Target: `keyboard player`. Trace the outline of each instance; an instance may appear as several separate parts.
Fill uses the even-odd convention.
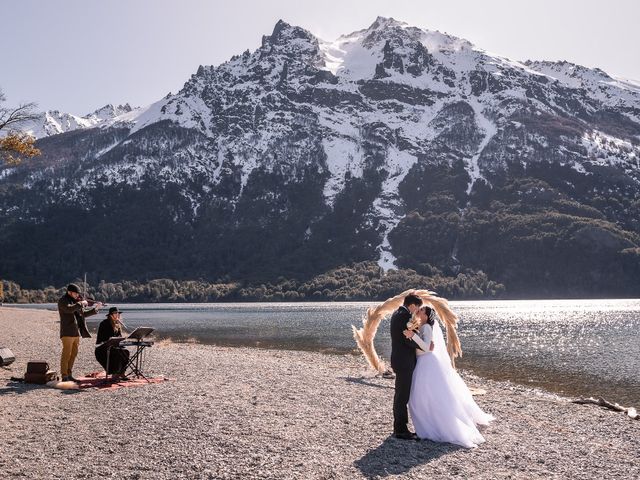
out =
[[[118,380],[124,377],[129,358],[130,352],[125,348],[110,344],[107,344],[108,340],[114,337],[123,337],[123,328],[121,320],[121,313],[117,307],[111,307],[108,312],[107,317],[99,324],[96,343],[95,354],[96,359],[102,366],[108,375],[113,375],[114,380]]]

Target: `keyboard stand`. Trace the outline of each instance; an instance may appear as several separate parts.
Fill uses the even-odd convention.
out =
[[[131,346],[135,347],[135,350],[129,359],[124,372],[128,370],[131,372],[128,374],[137,378],[144,378],[147,382],[151,382],[144,373],[145,348],[153,346],[153,342],[149,341],[131,340],[125,340],[120,343],[120,347],[127,347]]]

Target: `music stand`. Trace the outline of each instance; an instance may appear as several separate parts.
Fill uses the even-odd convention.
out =
[[[125,339],[119,345],[125,347],[132,346],[136,347],[135,352],[130,356],[125,371],[130,368],[131,372],[131,375],[135,375],[138,378],[142,377],[149,382],[149,379],[143,374],[144,354],[144,349],[153,345],[154,342],[150,341],[145,341],[144,338],[154,331],[154,328],[148,327],[138,327]]]
[[[130,333],[126,339],[129,340],[141,340],[145,338],[147,336],[154,331],[154,328],[148,327],[138,327],[132,332]]]

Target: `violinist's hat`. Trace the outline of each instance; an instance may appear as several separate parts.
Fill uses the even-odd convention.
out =
[[[80,290],[79,286],[73,283],[72,283],[67,286],[67,291],[70,292],[80,293]]]

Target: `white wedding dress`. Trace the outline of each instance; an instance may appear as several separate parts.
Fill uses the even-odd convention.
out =
[[[495,418],[491,415],[483,412],[475,402],[469,389],[451,364],[441,329],[437,320],[432,327],[426,323],[420,329],[420,335],[414,335],[413,339],[424,351],[418,350],[417,363],[413,375],[409,404],[409,408],[417,436],[422,439],[452,443],[468,448],[473,448],[484,442],[484,438],[478,430],[476,425],[486,425]],[[430,341],[434,341],[434,350],[429,352]]]

